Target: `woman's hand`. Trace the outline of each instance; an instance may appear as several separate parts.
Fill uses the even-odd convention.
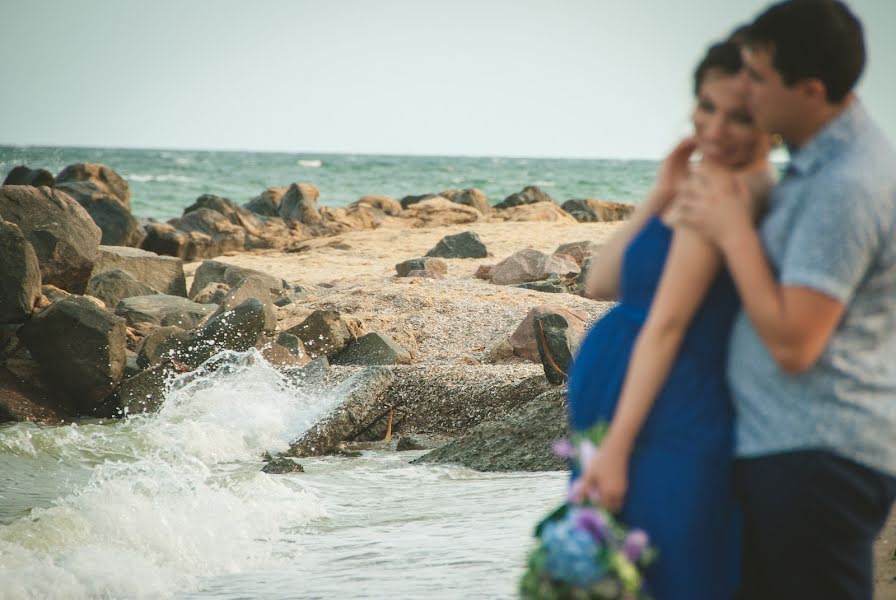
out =
[[[605,440],[598,450],[591,455],[585,462],[582,477],[582,489],[596,492],[598,498],[591,498],[611,512],[619,512],[622,506],[627,491],[628,477],[629,450],[613,443],[609,440]]]
[[[661,213],[676,196],[680,184],[689,178],[690,172],[689,160],[697,145],[695,137],[691,136],[683,139],[670,153],[663,161],[658,172],[655,185],[647,200],[651,207],[652,212]]]

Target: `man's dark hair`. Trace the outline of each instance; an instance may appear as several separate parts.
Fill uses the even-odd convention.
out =
[[[704,57],[698,65],[694,73],[694,95],[698,95],[701,86],[707,74],[711,71],[719,71],[728,75],[735,75],[742,69],[743,65],[739,44],[729,40],[711,45],[708,49]]]
[[[773,66],[788,86],[809,78],[817,78],[825,84],[827,102],[837,103],[843,100],[856,84],[863,71],[866,59],[862,24],[840,0],[790,0],[773,5],[760,14],[748,28],[745,35],[745,46],[767,49],[771,52]]]

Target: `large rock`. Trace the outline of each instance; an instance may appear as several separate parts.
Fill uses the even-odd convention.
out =
[[[405,209],[411,206],[420,202],[429,200],[440,197],[438,194],[430,193],[424,194],[403,196],[399,202],[402,209]]]
[[[427,252],[426,257],[459,258],[483,258],[489,256],[486,247],[477,233],[471,231],[467,231],[458,234],[446,236],[441,239],[434,248]]]
[[[107,194],[115,198],[129,209],[131,196],[128,184],[120,175],[106,165],[95,163],[77,163],[66,166],[56,177],[56,186],[61,187],[66,187],[74,191],[73,195],[77,198],[80,188],[72,184],[89,183],[91,187],[102,193]]]
[[[108,407],[103,401],[121,380],[126,365],[126,325],[124,320],[83,297],[71,297],[56,302],[35,316],[19,330],[18,334],[47,377],[67,392],[78,415],[110,416]]]
[[[205,208],[219,212],[233,224],[242,227],[249,233],[254,235],[258,235],[258,220],[252,215],[251,211],[239,206],[229,199],[215,195],[210,194],[206,194],[201,196],[191,205],[184,210],[184,215],[195,211],[201,208]]]
[[[16,224],[25,238],[31,243],[40,265],[42,283],[53,285],[73,293],[83,293],[92,272],[101,234],[100,230],[83,208],[67,194],[47,187],[11,186],[1,186],[0,191],[0,218]]]
[[[131,213],[129,208],[112,195],[101,195],[85,199],[78,198],[78,202],[82,205],[102,232],[101,244],[111,246],[118,246],[139,247],[146,235],[143,228],[137,220]],[[60,188],[70,193],[70,188],[60,186]]]
[[[552,449],[553,442],[569,436],[565,388],[557,388],[546,392],[526,403],[504,418],[481,423],[459,438],[413,461],[417,463],[444,463],[455,464],[480,471],[553,471],[568,470],[566,460],[554,456]]]
[[[9,171],[2,185],[24,185],[36,187],[44,186],[53,187],[55,184],[55,179],[51,172],[44,169],[31,169],[24,165],[18,165]]]
[[[547,202],[554,203],[553,198],[535,185],[527,186],[521,191],[510,195],[501,202],[495,205],[494,208],[499,210],[521,205],[543,202]]]
[[[328,236],[337,235],[347,231],[373,229],[380,227],[384,218],[380,211],[366,204],[361,204],[345,208],[322,207],[319,211],[320,218],[318,222],[307,229],[312,235],[323,235]]]
[[[64,422],[69,415],[59,405],[59,401],[48,397],[45,391],[32,384],[32,382],[24,380],[4,366],[0,366],[0,423],[7,421],[28,421],[38,423],[55,425]]]
[[[124,416],[158,411],[164,401],[173,372],[170,363],[162,363],[149,368],[128,379],[122,381],[117,392],[119,406]]]
[[[364,205],[377,209],[390,216],[396,216],[401,212],[402,208],[401,204],[396,200],[390,196],[378,195],[367,195],[362,197],[350,206],[357,206]]]
[[[190,332],[188,337],[175,348],[175,357],[187,365],[195,368],[213,356],[225,350],[243,352],[255,347],[264,330],[265,322],[265,313],[264,304],[253,298],[249,298],[233,309],[211,319],[201,328]]]
[[[572,345],[576,347],[584,335],[587,325],[588,315],[581,311],[551,304],[544,304],[532,308],[510,337],[510,341],[514,354],[533,362],[540,362],[540,356],[535,337],[533,320],[541,315],[555,314],[560,315],[566,320],[569,330],[570,339],[576,342]]]
[[[189,339],[189,333],[179,326],[162,326],[152,331],[143,338],[139,347],[136,360],[139,367],[144,368],[160,365],[167,359],[173,357],[180,345]]]
[[[217,309],[213,314],[213,317],[233,309],[247,299],[254,298],[263,304],[265,313],[265,331],[272,332],[277,328],[277,317],[276,308],[272,301],[269,282],[269,278],[259,276],[249,275],[241,280],[225,295]]]
[[[634,211],[635,207],[634,205],[595,199],[572,199],[563,203],[562,208],[570,214],[577,220],[581,222],[594,222],[615,221],[627,219]]]
[[[41,294],[41,278],[39,262],[32,246],[25,238],[18,226],[12,223],[0,220],[0,323],[11,323],[24,321],[31,313]]]
[[[580,267],[573,261],[561,256],[547,254],[531,248],[519,251],[497,264],[491,271],[493,283],[500,285],[509,285],[543,280],[554,274],[561,276],[577,275],[580,271]]]
[[[576,219],[554,203],[541,202],[519,205],[492,212],[492,219],[495,220],[509,222],[553,222],[575,224]]]
[[[324,355],[330,357],[340,352],[355,338],[348,324],[337,311],[327,310],[316,310],[301,323],[287,330],[287,332],[297,336],[301,339],[306,349],[312,357]]]
[[[314,224],[320,222],[320,216],[317,209],[317,202],[319,195],[319,191],[314,185],[306,183],[293,183],[282,197],[278,209],[279,216],[286,220],[301,222],[307,224]]]
[[[245,278],[249,276],[263,279],[266,283],[271,294],[278,294],[289,286],[284,280],[260,271],[231,265],[219,261],[204,260],[194,273],[194,277],[188,296],[192,298],[210,283],[223,283],[233,287]]]
[[[197,232],[207,235],[210,239],[210,243],[203,248],[204,256],[208,258],[226,253],[245,249],[247,233],[245,228],[230,221],[227,217],[216,210],[208,208],[198,208],[190,212],[186,213],[180,218],[168,222],[183,232]]]
[[[244,205],[246,209],[256,214],[269,217],[279,217],[279,207],[283,196],[286,192],[288,188],[268,188]]]
[[[473,207],[458,204],[440,196],[436,196],[410,205],[397,216],[411,227],[440,227],[474,222],[480,219],[483,215]]]
[[[573,357],[573,353],[580,340],[581,332],[576,330],[563,315],[556,313],[549,313],[536,316],[533,321],[533,328],[540,359],[547,379],[553,384],[562,384],[568,378],[569,370]]]
[[[376,332],[372,332],[358,338],[333,358],[333,364],[358,365],[370,366],[380,365],[407,364],[411,362],[411,356],[409,352],[398,344],[386,334]]]
[[[581,267],[582,267],[586,259],[596,256],[599,251],[601,246],[591,241],[583,241],[560,244],[553,254],[567,256],[571,258]]]
[[[116,246],[104,246],[100,245],[95,261],[93,272],[94,276],[105,271],[120,269],[126,271],[137,281],[163,294],[187,297],[186,280],[183,268],[183,263],[180,259],[170,256],[162,256],[142,249]]]
[[[159,294],[125,298],[116,305],[115,313],[126,320],[131,327],[137,323],[150,323],[163,326],[176,326],[186,329],[191,329],[196,326],[207,316],[215,312],[216,305],[199,304],[182,297]]]
[[[115,307],[123,300],[130,297],[156,295],[160,292],[134,279],[128,272],[121,269],[114,269],[110,271],[105,271],[91,277],[87,287],[86,294],[100,299],[109,307]]]
[[[182,231],[170,223],[162,223],[155,222],[147,224],[144,228],[146,236],[141,244],[141,248],[156,254],[176,257],[185,261],[191,261],[216,255],[216,247],[211,236],[198,231]]]
[[[336,449],[340,442],[353,439],[362,433],[371,424],[386,416],[390,411],[386,394],[394,379],[392,371],[384,367],[367,367],[343,382],[334,392],[334,397],[344,397],[344,401],[291,444],[288,455],[297,457],[322,455],[330,453]]]
[[[232,288],[225,283],[210,283],[200,290],[191,300],[200,304],[213,304],[220,305]]]
[[[469,188],[460,190],[456,189],[442,191],[438,195],[446,198],[455,203],[473,207],[483,214],[489,213],[491,208],[487,198],[483,192],[476,188]]]

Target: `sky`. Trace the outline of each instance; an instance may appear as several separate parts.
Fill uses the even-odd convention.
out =
[[[0,23],[4,24],[0,50],[0,145],[87,146],[141,148],[219,149],[329,153],[610,158],[658,158],[687,130],[691,105],[691,72],[708,44],[757,14],[767,2],[748,0],[257,0],[253,2],[226,0],[1,0]],[[848,3],[865,24],[869,63],[859,88],[860,96],[893,142],[896,135],[896,0],[853,0]]]

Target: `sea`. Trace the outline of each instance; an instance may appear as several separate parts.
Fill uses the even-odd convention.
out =
[[[296,388],[254,351],[215,358],[221,368],[174,380],[159,413],[112,421],[84,421],[51,427],[27,423],[0,424],[0,600],[169,598],[176,599],[515,599],[537,521],[564,499],[568,473],[482,473],[455,466],[410,464],[421,452],[364,451],[361,457],[302,458],[304,473],[270,475],[262,472],[264,453],[278,453],[341,402],[340,392]],[[175,218],[200,194],[213,193],[244,203],[267,187],[310,181],[321,190],[320,204],[341,207],[366,194],[407,195],[470,187],[480,188],[494,204],[527,185],[537,185],[559,202],[572,198],[593,197],[636,203],[646,192],[657,165],[650,161],[576,160],[529,158],[424,157],[67,148],[0,147],[0,175],[21,164],[56,172],[73,162],[100,162],[113,168],[130,183],[134,214],[157,219]]]
[[[242,205],[269,187],[285,187],[294,182],[313,183],[320,191],[319,204],[325,206],[345,206],[366,195],[385,195],[397,198],[458,188],[479,188],[493,205],[529,185],[536,185],[559,203],[578,198],[596,198],[636,204],[645,196],[656,173],[657,162],[649,160],[554,159],[550,158],[407,156],[131,149],[24,147],[0,146],[0,176],[4,177],[16,165],[46,169],[55,175],[66,165],[78,162],[94,162],[108,165],[128,182],[132,195],[132,211],[136,216],[164,220],[181,216],[183,210],[202,194],[216,194]]]

